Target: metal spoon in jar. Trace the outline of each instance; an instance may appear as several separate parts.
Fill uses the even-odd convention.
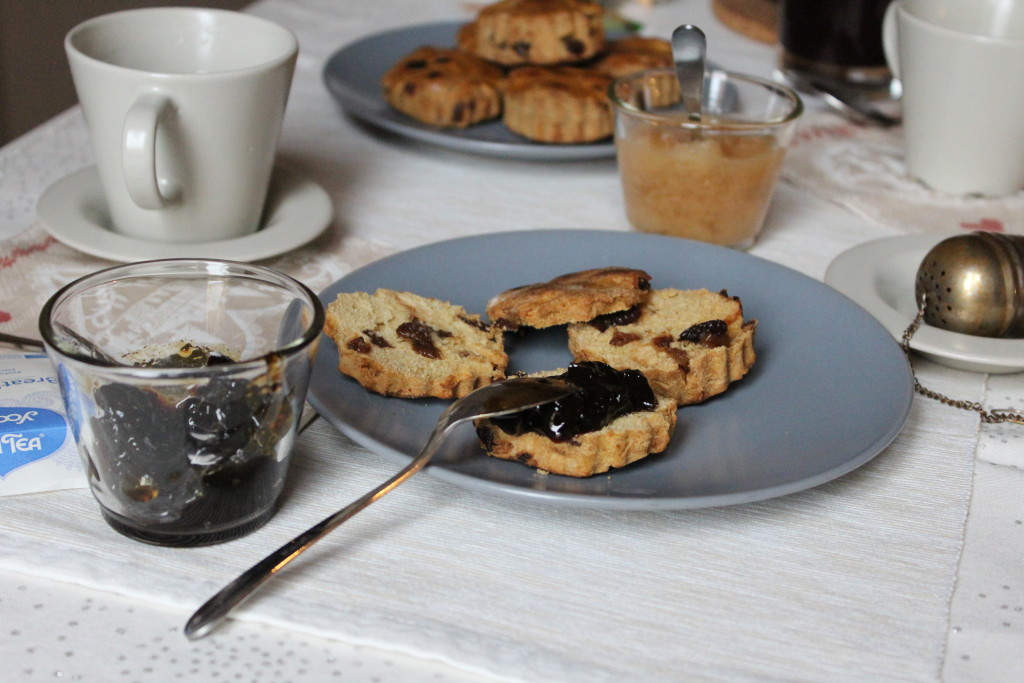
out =
[[[680,88],[683,103],[691,120],[699,121],[701,117],[705,72],[706,38],[701,29],[693,25],[687,24],[677,27],[672,35],[672,44],[676,73]]]
[[[512,414],[560,399],[578,391],[575,385],[559,379],[521,377],[499,381],[478,389],[453,403],[444,411],[422,450],[409,464],[390,479],[296,537],[266,557],[223,588],[196,611],[186,624],[184,632],[189,639],[198,639],[210,632],[239,604],[303,552],[344,522],[391,491],[425,466],[438,450],[442,442],[456,426],[466,421]]]

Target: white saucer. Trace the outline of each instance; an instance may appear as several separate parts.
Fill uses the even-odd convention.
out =
[[[938,235],[923,235],[880,239],[865,243],[840,254],[829,266],[824,281],[853,300],[878,319],[897,340],[901,339],[904,331],[916,315],[915,280],[921,261],[934,245],[955,233]],[[913,350],[934,361],[954,368],[987,373],[1011,373],[1024,371],[1024,340],[993,338],[968,335],[922,325],[912,338],[910,345]]]
[[[38,215],[45,229],[58,240],[77,250],[105,259],[128,262],[161,258],[217,258],[239,261],[252,261],[275,256],[305,244],[323,232],[332,219],[333,209],[329,196],[321,186],[294,170],[281,166],[275,166],[267,199],[267,210],[263,225],[256,233],[232,239],[199,243],[172,243],[148,241],[113,232],[97,169],[93,167],[80,170],[56,182],[45,191],[37,205]]]

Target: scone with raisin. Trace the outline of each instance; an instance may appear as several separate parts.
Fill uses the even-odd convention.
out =
[[[504,70],[475,55],[449,48],[423,46],[407,55],[385,73],[382,82],[385,99],[397,110],[427,124],[440,127],[462,128],[500,117],[502,110],[502,98],[501,91],[504,79]]]
[[[492,323],[504,329],[514,330],[520,327],[543,328],[569,323],[589,321],[599,316],[629,309],[645,300],[649,294],[651,276],[643,270],[620,267],[606,267],[565,274],[546,282],[517,287],[497,294],[488,303],[486,313]]]
[[[365,292],[342,293],[327,307],[325,333],[335,341],[338,349],[340,372],[352,377],[367,389],[387,396],[459,398],[482,386],[504,377],[508,362],[501,331],[490,327],[476,315],[468,313],[460,306],[407,292],[380,289],[372,294]]]
[[[590,65],[594,70],[616,78],[655,68],[671,68],[674,64],[671,43],[664,39],[640,36],[629,36],[608,42],[605,50]]]
[[[460,30],[458,38],[459,47],[486,59],[507,66],[530,64],[551,64],[580,62],[598,54],[605,44],[603,7],[598,3],[579,0],[502,0],[481,9],[474,20]]]
[[[610,42],[605,52],[589,64],[589,68],[615,79],[650,71],[642,77],[646,83],[643,88],[635,87],[632,95],[627,95],[625,91],[618,91],[619,96],[629,100],[643,96],[645,102],[631,102],[647,111],[659,108],[673,106],[681,101],[678,79],[673,68],[674,62],[671,45],[668,41],[652,37],[630,36]]]
[[[562,66],[553,67],[526,66],[511,70],[505,82],[503,123],[513,132],[537,142],[568,144],[593,142],[611,136],[614,128],[613,115],[607,91],[612,79],[604,74],[578,67]]]
[[[563,378],[580,388],[579,392],[553,402],[511,416],[476,421],[478,439],[486,452],[493,457],[516,461],[546,472],[576,477],[586,477],[623,467],[665,449],[670,442],[676,423],[676,402],[671,398],[655,395],[643,374],[635,370],[618,371],[602,363],[585,362],[573,364],[560,375],[557,371],[538,374]]]
[[[702,290],[657,289],[651,291],[646,301],[633,309],[631,316],[618,315],[615,319],[598,318],[591,322],[569,325],[569,349],[577,360],[597,360],[618,368],[637,368],[645,374],[658,394],[670,397],[682,405],[698,403],[725,391],[731,383],[744,377],[755,362],[754,339],[757,321],[743,319],[742,301],[725,293]]]

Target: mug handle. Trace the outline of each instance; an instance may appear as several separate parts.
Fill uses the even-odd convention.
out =
[[[900,79],[899,66],[898,39],[898,30],[896,13],[900,4],[900,0],[896,0],[888,5],[884,14],[882,28],[882,41],[884,54],[889,67],[893,75],[896,79]]]
[[[158,93],[144,93],[138,97],[126,115],[122,135],[122,162],[126,188],[131,198],[140,208],[154,210],[163,208],[175,198],[173,192],[162,192],[156,168],[156,144],[157,130],[162,121],[172,110],[172,101]]]

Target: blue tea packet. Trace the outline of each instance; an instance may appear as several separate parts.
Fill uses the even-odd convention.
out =
[[[85,488],[87,484],[83,466],[66,415],[54,369],[46,355],[39,353],[0,353],[0,496],[73,488]]]

